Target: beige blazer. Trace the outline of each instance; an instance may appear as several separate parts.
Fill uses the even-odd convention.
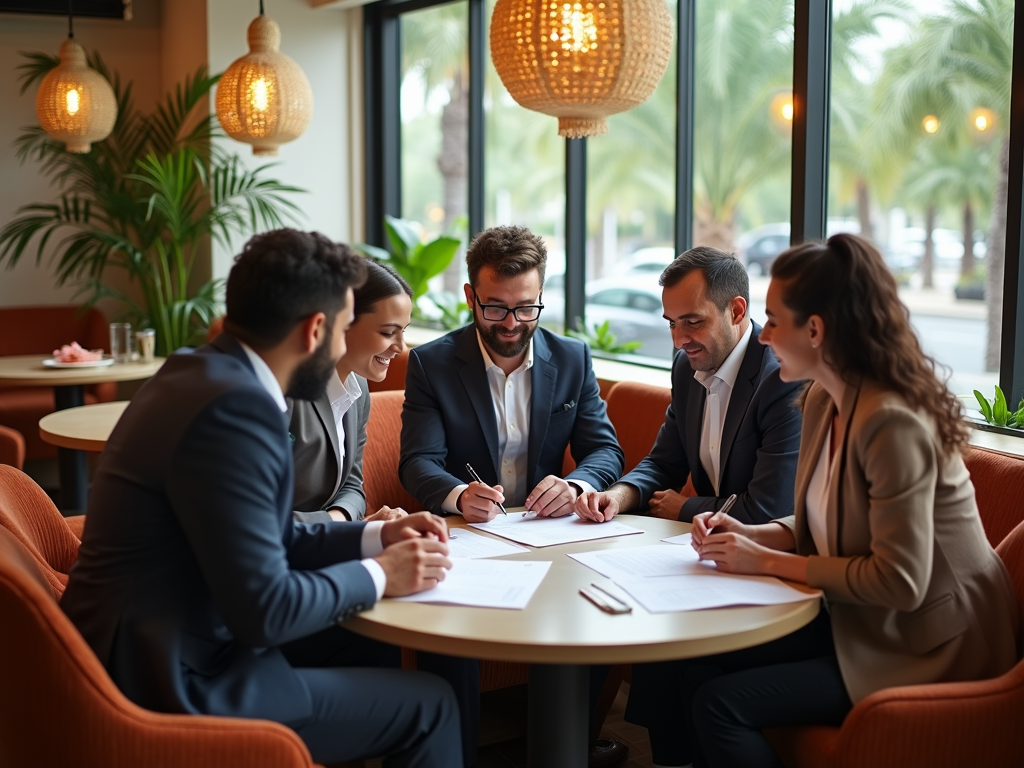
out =
[[[899,685],[992,678],[1003,673],[1016,663],[1015,636],[1018,620],[1012,583],[1003,563],[987,541],[979,517],[970,476],[959,453],[944,457],[933,423],[896,394],[868,381],[845,388],[843,418],[839,421],[826,510],[829,556],[819,556],[808,528],[805,505],[808,486],[836,410],[831,397],[817,384],[812,385],[805,401],[793,516],[776,521],[793,529],[798,553],[809,556],[807,583],[824,591],[828,600],[838,660],[849,695],[855,703],[876,690]]]

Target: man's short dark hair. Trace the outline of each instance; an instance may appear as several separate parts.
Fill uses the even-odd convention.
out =
[[[734,297],[742,297],[749,304],[749,279],[746,269],[736,256],[710,246],[697,246],[676,257],[664,270],[659,279],[659,284],[665,288],[673,287],[694,271],[700,271],[704,276],[706,284],[706,296],[720,310],[725,311]]]
[[[525,227],[514,225],[492,227],[481,232],[469,244],[466,256],[470,285],[476,287],[480,269],[485,266],[491,267],[502,278],[511,278],[537,268],[542,286],[545,276],[547,252],[542,239]]]
[[[281,342],[299,322],[318,312],[325,312],[329,325],[345,306],[347,290],[359,288],[367,278],[364,259],[345,244],[335,243],[318,232],[306,232],[285,228],[253,236],[246,244],[241,254],[237,255],[227,281],[225,330],[251,346],[268,349]]]

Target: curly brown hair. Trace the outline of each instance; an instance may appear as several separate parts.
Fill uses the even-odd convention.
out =
[[[849,234],[837,234],[824,243],[811,242],[792,247],[772,262],[771,277],[782,282],[782,302],[795,314],[795,322],[802,327],[812,315],[821,316],[828,330],[823,343],[824,360],[846,381],[861,377],[871,379],[898,393],[912,406],[918,408],[933,419],[945,453],[965,449],[968,437],[962,404],[947,388],[948,373],[940,380],[937,361],[924,353],[910,323],[909,311],[899,298],[896,281],[875,247],[865,239]]]

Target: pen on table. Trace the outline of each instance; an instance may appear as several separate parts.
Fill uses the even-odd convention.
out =
[[[479,483],[486,485],[477,473],[469,463],[466,463],[466,468],[469,474],[473,480]],[[507,512],[503,504],[495,502],[503,514],[507,515]]]

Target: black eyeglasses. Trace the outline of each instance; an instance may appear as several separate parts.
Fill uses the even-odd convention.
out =
[[[484,320],[497,322],[504,321],[511,311],[518,322],[532,322],[538,319],[544,304],[528,305],[511,308],[501,305],[489,305],[481,303],[475,289],[473,289],[475,302],[480,307]]]

